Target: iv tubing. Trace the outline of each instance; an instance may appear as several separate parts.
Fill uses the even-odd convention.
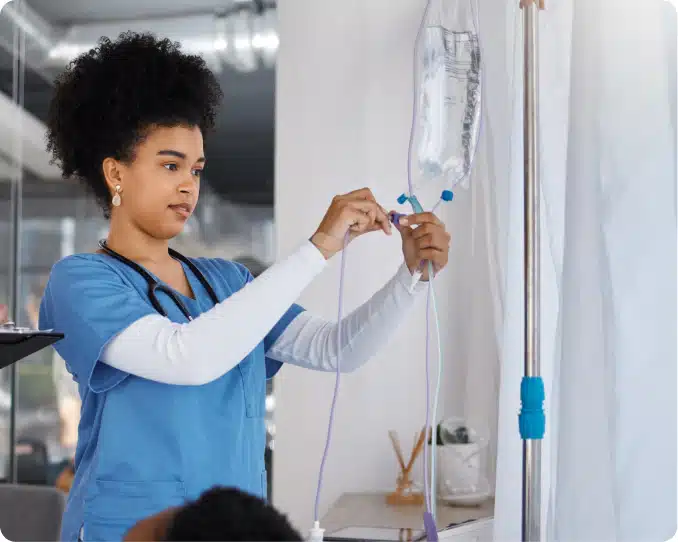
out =
[[[431,420],[430,390],[429,335],[430,323],[429,310],[431,297],[434,293],[432,288],[433,272],[432,264],[428,261],[429,269],[429,291],[427,296],[426,321],[426,432],[430,432],[432,452],[430,456],[431,464],[430,474],[428,467],[429,459],[428,440],[429,434],[425,437],[424,464],[424,498],[426,511],[429,517],[435,518],[435,509],[431,506],[435,500],[433,496],[435,489],[435,455],[437,443],[437,431],[432,430],[436,419]],[[414,196],[412,177],[412,157],[415,133],[418,89],[417,71],[418,49],[422,32],[424,28],[431,2],[427,0],[426,5],[417,33],[413,57],[413,94],[411,126],[408,148],[407,166],[408,192],[410,197]],[[437,403],[434,407],[434,417],[437,410]],[[429,484],[429,474],[432,476]],[[441,381],[438,381],[438,390]],[[420,212],[419,208],[414,211]]]
[[[430,307],[432,292],[429,282],[429,286],[427,294],[426,315],[425,362],[426,398],[426,431],[424,455],[424,497],[426,510],[430,515],[431,511],[431,497],[429,475],[433,473],[433,468],[429,469],[429,459],[433,459],[433,454],[429,457],[429,446],[435,450],[436,441],[435,440],[436,435],[431,431],[430,410],[430,374],[429,351],[429,345],[430,339],[429,335],[430,321]],[[428,444],[430,433],[431,445]]]
[[[438,364],[437,382],[433,405],[432,425],[436,423],[439,402],[442,372],[442,346],[441,342],[439,318],[437,308],[434,286],[433,266],[429,261],[429,290],[436,331]],[[431,486],[430,498],[431,500],[430,511],[434,519],[436,519],[437,504],[436,503],[437,494],[436,479],[436,470],[435,470],[437,450],[437,430],[432,438],[431,463],[432,467],[431,472]],[[427,339],[427,343],[430,332],[428,322],[426,327]],[[428,344],[427,346],[427,357],[428,355]]]
[[[314,514],[315,526],[319,525],[319,503],[324,471],[330,445],[340,381],[341,369],[341,325],[343,306],[344,279],[346,260],[346,250],[350,234],[347,232],[344,240],[344,244],[341,256],[338,304],[337,347],[337,353],[336,376],[327,434],[325,446],[321,462],[318,479],[314,508]]]

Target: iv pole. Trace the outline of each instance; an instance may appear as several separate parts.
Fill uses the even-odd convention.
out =
[[[543,410],[544,388],[541,378],[539,352],[540,346],[540,298],[539,181],[538,92],[538,11],[544,8],[543,0],[520,0],[520,6],[523,11],[524,53],[524,271],[525,286],[524,297],[525,322],[524,335],[525,344],[524,377],[521,386],[521,399],[520,430],[523,441],[522,522],[522,542],[538,542],[541,538],[541,441],[544,431],[544,415]]]

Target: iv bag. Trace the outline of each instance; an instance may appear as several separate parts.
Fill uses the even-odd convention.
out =
[[[474,17],[474,0],[429,0],[418,36],[415,70],[416,116],[412,153],[415,157],[414,167],[417,184],[440,180],[445,188],[451,188],[460,183],[465,186],[473,164],[479,133],[481,117],[481,58],[478,33]]]

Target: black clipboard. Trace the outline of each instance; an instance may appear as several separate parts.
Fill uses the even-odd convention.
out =
[[[7,367],[20,360],[51,345],[56,342],[64,338],[64,334],[55,332],[37,331],[0,331],[0,369]]]

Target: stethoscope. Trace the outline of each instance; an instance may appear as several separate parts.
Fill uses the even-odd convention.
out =
[[[157,312],[167,318],[167,313],[160,303],[157,297],[157,292],[161,292],[168,296],[181,312],[188,320],[192,320],[192,316],[183,302],[171,288],[158,282],[149,272],[135,262],[130,260],[109,248],[104,240],[100,240],[99,245],[103,252],[131,268],[141,275],[146,281],[148,285],[148,296],[151,303]],[[197,278],[208,294],[212,301],[215,305],[219,303],[219,299],[211,286],[205,277],[197,267],[187,258],[169,247],[168,252],[171,257],[185,264]]]

